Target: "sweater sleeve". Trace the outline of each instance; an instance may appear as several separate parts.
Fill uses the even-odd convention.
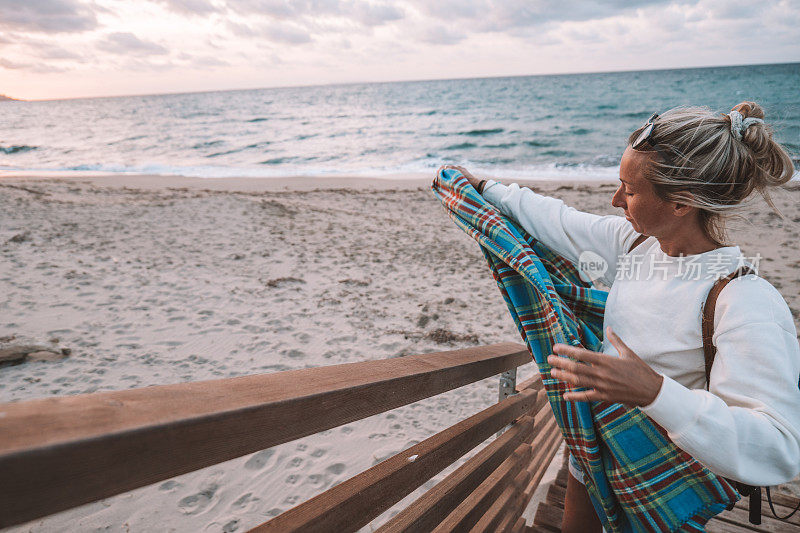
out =
[[[773,485],[789,481],[800,473],[800,389],[797,384],[800,373],[800,347],[790,310],[778,291],[765,280],[751,275],[733,280],[720,294],[715,312],[715,326],[713,339],[717,352],[710,375],[710,391],[689,389],[665,376],[661,390],[655,400],[641,410],[668,431],[673,442],[717,474],[755,486]]]
[[[521,188],[518,184],[504,185],[488,179],[482,196],[503,213],[518,222],[526,232],[576,265],[582,252],[593,252],[601,257],[609,265],[601,279],[608,287],[612,284],[615,277],[620,256],[628,251],[638,234],[624,217],[610,215],[602,216],[580,211],[566,205],[562,200],[538,194],[527,188]],[[595,259],[589,256],[589,260]]]

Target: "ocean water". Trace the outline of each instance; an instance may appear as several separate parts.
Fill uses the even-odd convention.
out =
[[[744,99],[761,103],[779,139],[797,161],[800,150],[800,63],[652,71],[340,85],[30,102],[0,102],[0,170],[129,172],[208,177],[359,175],[381,177],[409,173],[429,172],[446,163],[459,164],[500,177],[563,178],[602,178],[615,176],[627,136],[652,114],[679,105],[703,105],[724,113]]]

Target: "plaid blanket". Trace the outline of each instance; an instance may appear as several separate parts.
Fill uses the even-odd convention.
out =
[[[606,530],[610,532],[679,531],[703,531],[707,520],[736,503],[740,495],[726,480],[715,475],[669,440],[666,432],[638,409],[605,402],[566,402],[562,395],[570,389],[569,384],[551,377],[547,357],[558,342],[601,352],[603,316],[607,293],[582,280],[574,265],[533,238],[484,199],[457,170],[447,169],[435,176],[432,189],[452,220],[479,243],[507,306],[541,374],[557,422],[561,428],[569,450],[581,466],[591,500]]]

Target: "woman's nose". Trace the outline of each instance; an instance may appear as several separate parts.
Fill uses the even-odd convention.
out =
[[[612,198],[612,202],[611,202],[613,207],[618,207],[623,208],[625,207],[623,199],[623,195],[621,194],[621,190],[619,187],[616,192],[614,194]]]

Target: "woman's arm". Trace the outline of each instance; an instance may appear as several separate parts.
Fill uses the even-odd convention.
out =
[[[680,447],[714,472],[732,479],[757,486],[778,484],[791,480],[800,473],[800,389],[797,384],[800,373],[800,348],[790,310],[776,289],[762,278],[747,276],[732,281],[719,296],[716,309],[714,343],[718,349],[710,376],[710,391],[688,389],[666,376],[656,400],[640,409],[667,430],[671,439]]]
[[[541,195],[515,184],[507,186],[488,180],[484,186],[483,197],[500,210],[503,214],[516,220],[529,234],[572,262],[578,264],[582,253],[589,251],[598,255],[606,261],[608,267],[604,276],[600,278],[606,285],[611,285],[615,277],[620,256],[626,253],[639,235],[625,218],[611,215],[602,216],[580,211],[566,205],[562,200]]]

